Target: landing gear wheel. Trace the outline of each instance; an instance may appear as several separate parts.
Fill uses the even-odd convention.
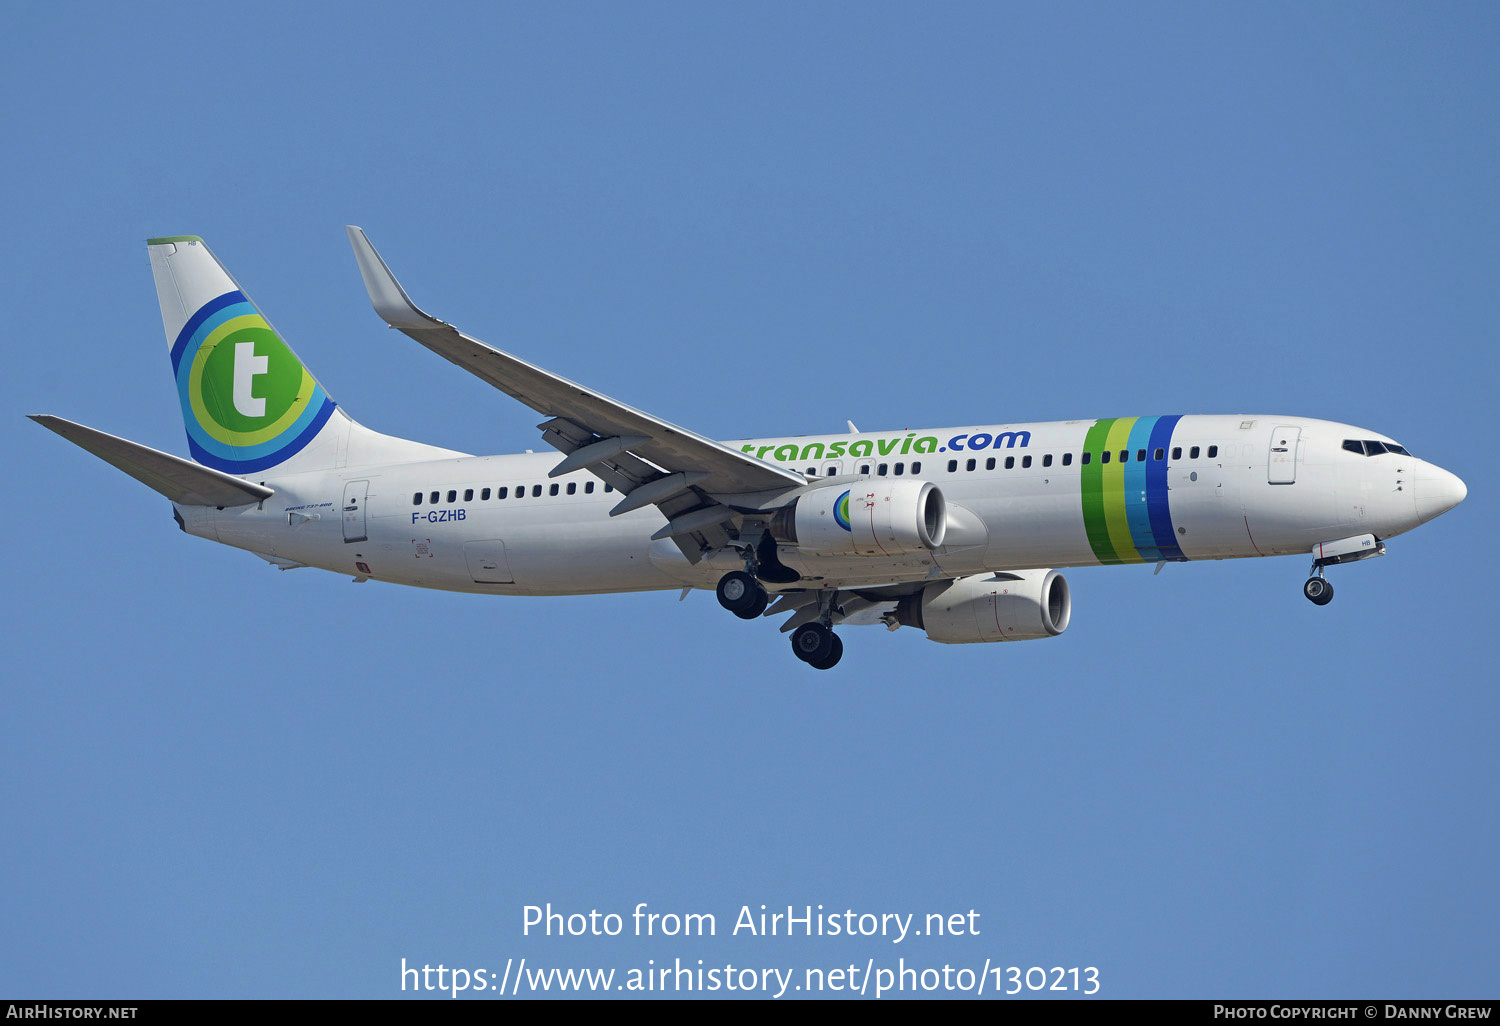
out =
[[[768,597],[763,587],[749,574],[742,571],[732,571],[725,574],[718,583],[716,592],[719,603],[726,609],[744,619],[753,619],[763,613],[768,603]]]
[[[839,637],[829,632],[832,642],[831,650],[825,658],[818,660],[808,660],[809,665],[816,669],[823,670],[830,669],[838,663],[843,653],[843,644]]]
[[[792,632],[791,642],[794,653],[801,660],[813,665],[828,658],[834,647],[836,637],[830,629],[817,622],[811,622],[801,626]]]
[[[743,619],[752,620],[761,616],[770,603],[770,598],[764,588],[757,586],[756,591],[756,601],[746,609],[736,611],[735,615]]]
[[[1313,603],[1321,606],[1330,603],[1333,597],[1333,587],[1331,583],[1322,577],[1310,577],[1303,586],[1303,594]]]

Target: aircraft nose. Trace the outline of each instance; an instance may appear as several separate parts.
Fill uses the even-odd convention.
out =
[[[1419,522],[1424,523],[1455,507],[1464,500],[1467,494],[1466,485],[1458,476],[1425,461],[1419,464],[1416,476],[1415,499]]]

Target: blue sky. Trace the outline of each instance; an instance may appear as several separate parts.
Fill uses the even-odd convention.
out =
[[[1494,343],[1499,322],[1500,14],[1488,4],[814,5],[259,5],[251,9],[10,3],[0,38],[7,234],[0,285],[12,370],[0,379],[12,501],[3,617],[8,664],[0,729],[0,994],[56,997],[397,996],[400,961],[467,967],[705,965],[1097,966],[1106,997],[1495,996],[1500,698],[1490,657]],[[339,402],[369,427],[477,453],[537,448],[536,415],[380,325],[368,306],[341,226],[364,225],[419,304],[481,338],[679,423],[721,438],[866,428],[1204,412],[1313,415],[1382,431],[1466,479],[1466,504],[1392,544],[1386,559],[1333,571],[1339,597],[1325,609],[1301,599],[1301,559],[1072,570],[1073,626],[1049,643],[941,648],[914,631],[850,630],[839,669],[819,675],[796,663],[772,625],[738,622],[704,593],[523,600],[428,593],[272,568],[249,555],[180,535],[164,500],[22,419],[42,411],[185,453],[143,239],[182,233],[204,236]],[[742,904],[883,913],[980,912],[978,937],[907,940],[727,936]],[[523,905],[714,913],[714,939],[523,937]]]

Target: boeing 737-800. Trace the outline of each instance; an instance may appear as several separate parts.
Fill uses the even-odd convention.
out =
[[[796,657],[819,669],[833,667],[843,653],[835,625],[913,626],[942,643],[1000,642],[1055,637],[1068,627],[1072,599],[1061,567],[1288,555],[1312,559],[1304,595],[1321,606],[1333,597],[1325,567],[1384,554],[1386,541],[1455,507],[1467,495],[1463,481],[1379,433],[1342,424],[1290,416],[1152,416],[912,430],[719,442],[642,412],[474,339],[416,308],[359,227],[348,234],[374,309],[388,324],[541,414],[541,438],[558,453],[475,456],[377,433],[355,422],[334,402],[199,237],[149,239],[148,249],[192,459],[184,459],[49,415],[32,418],[168,497],[182,531],[255,553],[280,569],[311,566],[368,580],[496,595],[548,595],[714,588],[723,607],[745,620],[783,612]]]

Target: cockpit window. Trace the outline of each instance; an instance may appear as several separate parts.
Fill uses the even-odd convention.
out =
[[[1350,452],[1367,456],[1375,456],[1388,453],[1410,457],[1411,455],[1405,448],[1394,443],[1365,439],[1367,440],[1344,440],[1342,444],[1343,449]]]

